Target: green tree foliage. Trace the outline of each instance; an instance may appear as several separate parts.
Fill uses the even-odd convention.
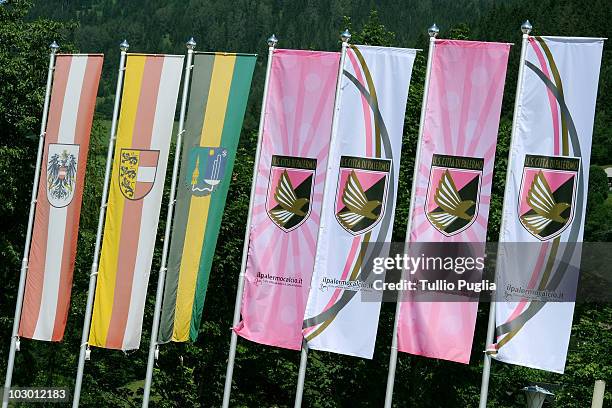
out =
[[[49,59],[49,45],[54,38],[63,44],[63,51],[73,50],[67,39],[77,24],[43,19],[30,20],[24,19],[32,3],[24,0],[13,0],[0,4],[0,174],[2,178],[0,185],[0,218],[2,222],[2,233],[0,237],[0,279],[2,286],[0,293],[0,333],[0,346],[3,350],[2,365],[7,360],[4,350],[8,350],[24,240],[31,193],[40,124]],[[35,346],[35,350],[28,347],[22,354],[16,376],[42,383],[70,384],[70,367],[62,368],[66,376],[62,380],[51,375],[44,369],[50,364],[65,362],[64,357],[72,355],[74,351],[65,346],[47,348]],[[61,348],[63,352],[61,356],[55,353]]]
[[[48,65],[50,38],[56,38],[61,42],[74,27],[75,23],[63,23],[47,20],[26,21],[24,18],[30,6],[30,2],[21,0],[4,3],[0,8],[0,169],[4,181],[0,185],[0,194],[4,197],[11,197],[11,200],[3,200],[0,204],[0,216],[3,221],[3,233],[0,237],[0,262],[3,266],[4,281],[8,280],[8,271],[20,265],[25,227],[23,220],[26,219],[34,170],[32,158],[36,156],[40,123]],[[68,51],[70,46],[66,44]]]
[[[184,53],[184,41],[194,34],[200,50],[223,50],[265,53],[265,38],[273,31],[280,37],[280,47],[339,50],[338,32],[350,27],[354,43],[422,48],[415,62],[405,119],[394,240],[404,240],[407,220],[425,73],[428,39],[425,29],[435,20],[442,29],[441,38],[514,41],[509,65],[496,154],[488,240],[497,240],[505,181],[518,62],[519,27],[524,17],[533,21],[536,34],[603,36],[610,31],[609,6],[605,0],[544,0],[538,4],[527,0],[496,2],[492,0],[417,1],[311,0],[301,3],[266,0],[226,2],[206,0],[123,1],[111,0],[39,0],[34,8],[26,0],[12,0],[0,4],[0,171],[2,176],[0,209],[4,233],[0,237],[0,263],[4,289],[0,293],[0,367],[5,365],[31,185],[48,58],[47,43],[56,38],[66,52],[72,41],[81,52],[105,52],[106,58],[95,117],[108,119],[113,106],[119,43],[125,36],[135,51]],[[240,264],[256,142],[265,58],[260,56],[218,242],[198,341],[193,344],[170,344],[161,346],[161,355],[156,367],[151,407],[218,407],[221,401],[237,278]],[[71,308],[64,342],[57,344],[23,341],[14,378],[17,385],[73,386],[101,194],[109,124],[107,119],[94,121],[85,188]],[[518,390],[532,380],[559,384],[556,407],[587,407],[594,379],[611,379],[612,311],[609,305],[577,304],[567,365],[564,376],[494,362],[489,407],[521,407],[524,403]],[[395,304],[383,304],[374,361],[313,351],[309,355],[304,404],[310,407],[381,406],[383,401]],[[480,305],[470,366],[402,354],[399,358],[394,402],[397,407],[477,407],[488,305]],[[300,353],[255,344],[241,339],[238,344],[231,407],[283,407],[292,406]],[[116,406],[138,407],[141,399],[154,297],[147,297],[141,350],[125,355],[120,352],[94,349],[86,370],[81,405],[85,407]],[[612,137],[609,127],[612,103],[610,51],[606,44],[594,132],[593,164],[610,164]],[[592,166],[585,239],[610,242],[612,235],[612,201],[606,198],[605,180],[599,168]],[[155,292],[156,273],[151,274],[149,294]],[[159,244],[153,262],[154,272],[159,266]],[[164,204],[158,234],[164,232]],[[607,405],[612,401],[612,395],[606,394]]]
[[[609,191],[607,175],[601,167],[593,165],[590,169],[589,182],[589,188],[587,206],[587,215],[585,227],[585,236],[593,241],[608,242],[612,241],[612,200],[608,199],[609,195]]]
[[[609,193],[608,181],[606,173],[600,166],[592,165],[589,171],[589,185],[587,207],[590,209],[600,206],[605,202],[608,197]]]
[[[386,46],[388,47],[396,44],[396,34],[390,31],[381,23],[378,11],[374,8],[370,13],[368,19],[360,31],[351,38],[351,41],[356,44]],[[351,30],[351,21],[349,17],[345,17],[345,25]]]

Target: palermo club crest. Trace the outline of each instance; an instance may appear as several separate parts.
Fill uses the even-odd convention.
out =
[[[266,203],[266,211],[271,220],[284,232],[289,232],[296,229],[304,223],[311,213],[312,201],[312,194],[314,186],[314,178],[316,173],[317,159],[297,157],[273,155],[272,158]]]
[[[569,157],[526,155],[522,177],[518,211],[520,222],[529,233],[540,240],[549,240],[558,236],[570,225],[574,214],[574,205],[576,193],[576,177],[579,170],[580,158]]]
[[[79,145],[71,144],[48,144],[47,167],[47,197],[51,206],[58,208],[66,207],[72,202],[76,188],[76,181],[79,152]]]
[[[456,235],[469,227],[475,220],[477,216],[484,159],[480,158],[443,155],[433,154],[425,206],[426,217],[433,226],[441,233],[446,236]]]
[[[366,158],[346,156],[341,156],[339,176],[336,198],[335,215],[338,222],[346,231],[353,235],[363,234],[374,228],[382,218],[386,201],[389,175],[391,168],[391,160]]]

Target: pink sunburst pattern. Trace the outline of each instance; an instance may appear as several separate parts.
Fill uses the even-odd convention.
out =
[[[272,63],[262,145],[257,176],[249,241],[245,288],[241,306],[242,320],[235,330],[238,335],[258,343],[292,349],[300,349],[302,340],[301,326],[313,268],[330,136],[334,97],[339,61],[339,53],[292,50],[276,50],[274,54]],[[295,229],[285,232],[272,221],[266,210],[266,200],[271,171],[272,155],[317,159],[312,195],[310,199],[311,211],[307,219]]]
[[[461,41],[437,40],[434,49],[429,90],[416,183],[416,194],[408,239],[412,242],[460,242],[475,243],[478,251],[484,251],[486,236],[495,151],[509,48],[507,44]],[[469,362],[477,309],[477,302],[428,303],[422,302],[404,302],[400,309],[398,338],[400,351],[465,363]],[[426,217],[426,194],[431,172],[433,154],[485,159],[475,221],[460,233],[447,237],[435,228]]]

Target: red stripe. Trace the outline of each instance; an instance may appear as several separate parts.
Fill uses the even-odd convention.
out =
[[[136,197],[143,197],[147,195],[151,190],[153,187],[154,183],[148,182],[137,182],[136,184],[135,193]]]
[[[138,247],[142,213],[143,200],[133,201],[124,199],[124,205],[117,270],[113,302],[113,307],[106,342],[106,348],[122,349],[123,341],[128,318],[136,258],[138,251]],[[158,94],[163,65],[165,58],[148,57],[145,64],[133,133],[132,148],[137,149],[150,149],[154,121]]]
[[[50,205],[47,199],[46,192],[47,165],[48,147],[50,143],[57,143],[63,105],[72,57],[67,55],[57,56],[53,80],[52,91],[45,137],[44,153],[42,159],[39,185],[37,195],[37,201],[26,283],[19,332],[20,337],[33,338],[40,310],[44,280],[44,274]]]
[[[103,56],[88,56],[86,70],[82,83],[73,143],[80,145],[76,185],[76,190],[72,201],[67,208],[67,212],[60,280],[52,341],[60,341],[63,337],[69,309],[78,235],[79,222],[86,168],[86,164],[93,116],[103,60]]]
[[[157,167],[158,160],[159,156],[159,152],[157,151],[144,151],[140,153],[139,162],[139,167]]]

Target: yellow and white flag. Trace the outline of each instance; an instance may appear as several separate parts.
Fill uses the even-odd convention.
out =
[[[101,256],[89,342],[93,346],[123,350],[138,349],[140,341],[145,300],[157,229],[173,123],[183,63],[183,56],[129,54],[127,60],[121,110],[113,165]]]

